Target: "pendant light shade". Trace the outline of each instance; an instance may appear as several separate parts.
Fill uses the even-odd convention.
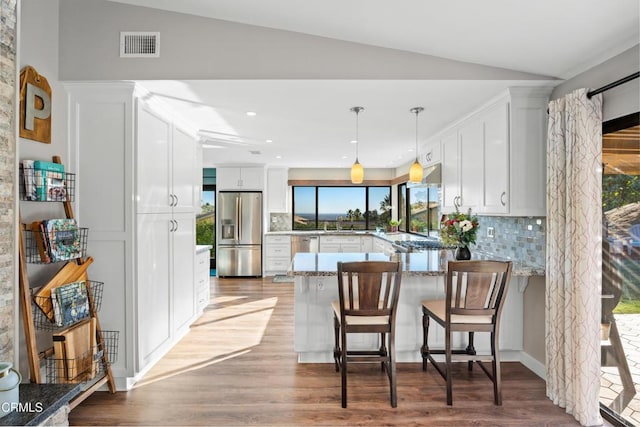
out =
[[[415,162],[411,165],[409,173],[409,181],[413,183],[420,183],[423,178],[423,167],[419,161],[418,144],[418,114],[424,110],[423,107],[415,107],[409,110],[416,115],[416,136],[415,140],[416,148],[415,146],[416,157]]]
[[[351,170],[351,182],[354,184],[361,184],[363,181],[364,175],[364,171],[363,167],[356,158],[356,162],[352,165]]]
[[[364,110],[364,107],[355,106],[349,110],[352,111],[356,114],[356,158],[354,163],[351,169],[351,182],[354,184],[362,184],[364,177],[364,171],[363,166],[359,163],[358,156],[358,148],[359,144],[358,133],[358,116],[360,112]]]

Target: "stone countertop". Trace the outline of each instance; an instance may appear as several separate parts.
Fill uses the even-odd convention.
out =
[[[298,235],[305,236],[311,235],[324,236],[373,236],[387,241],[393,243],[397,241],[426,240],[435,238],[415,234],[400,232],[378,232],[370,230],[344,230],[340,231],[332,230],[325,231],[321,230],[291,230],[289,231],[270,231],[265,233],[265,235],[289,235],[294,236]]]
[[[21,406],[17,410],[10,413],[0,419],[0,425],[18,426],[29,425],[40,425],[48,418],[65,405],[82,391],[82,384],[38,384],[24,383],[19,385],[19,401]]]
[[[337,262],[365,261],[366,260],[377,261],[400,260],[403,264],[403,275],[418,276],[440,276],[446,274],[446,265],[449,260],[453,260],[452,250],[428,250],[423,252],[399,253],[388,255],[381,253],[297,253],[292,262],[288,274],[292,276],[333,276],[337,274]],[[544,275],[544,269],[536,267],[527,266],[514,261],[513,276],[527,276]],[[473,259],[489,259],[487,255],[476,252],[472,254]]]
[[[213,248],[213,246],[211,245],[196,245],[196,249],[195,252],[198,253],[204,252],[209,250]]]

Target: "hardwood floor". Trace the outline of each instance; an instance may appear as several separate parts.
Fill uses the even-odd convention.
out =
[[[398,364],[398,408],[390,408],[388,380],[377,366],[368,364],[349,367],[348,409],[342,409],[340,403],[340,374],[335,372],[333,364],[298,364],[293,348],[293,283],[271,283],[270,279],[233,279],[219,280],[212,278],[212,304],[192,327],[191,332],[130,391],[117,393],[97,392],[72,411],[69,418],[72,425],[394,425],[572,426],[580,424],[546,398],[544,381],[518,363],[503,363],[503,407],[494,406],[491,382],[478,367],[470,374],[461,363],[453,379],[453,407],[447,407],[444,381],[430,365],[428,372],[422,372],[420,364]]]

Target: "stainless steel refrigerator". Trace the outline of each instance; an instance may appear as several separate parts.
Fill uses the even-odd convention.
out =
[[[262,277],[262,192],[232,192],[220,191],[217,209],[217,237],[218,247],[216,256],[217,260],[217,276],[222,277],[234,277],[247,276]]]

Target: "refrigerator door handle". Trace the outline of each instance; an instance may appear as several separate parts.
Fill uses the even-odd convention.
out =
[[[238,212],[238,223],[237,221],[238,227],[237,226],[238,231],[238,240],[242,240],[242,214],[243,216],[242,208],[243,210],[242,203],[242,198],[238,196],[238,207],[239,205]]]
[[[240,201],[239,197],[236,197],[235,202],[235,216],[236,214],[235,223],[234,238],[237,242],[240,238],[239,224],[240,208]]]

